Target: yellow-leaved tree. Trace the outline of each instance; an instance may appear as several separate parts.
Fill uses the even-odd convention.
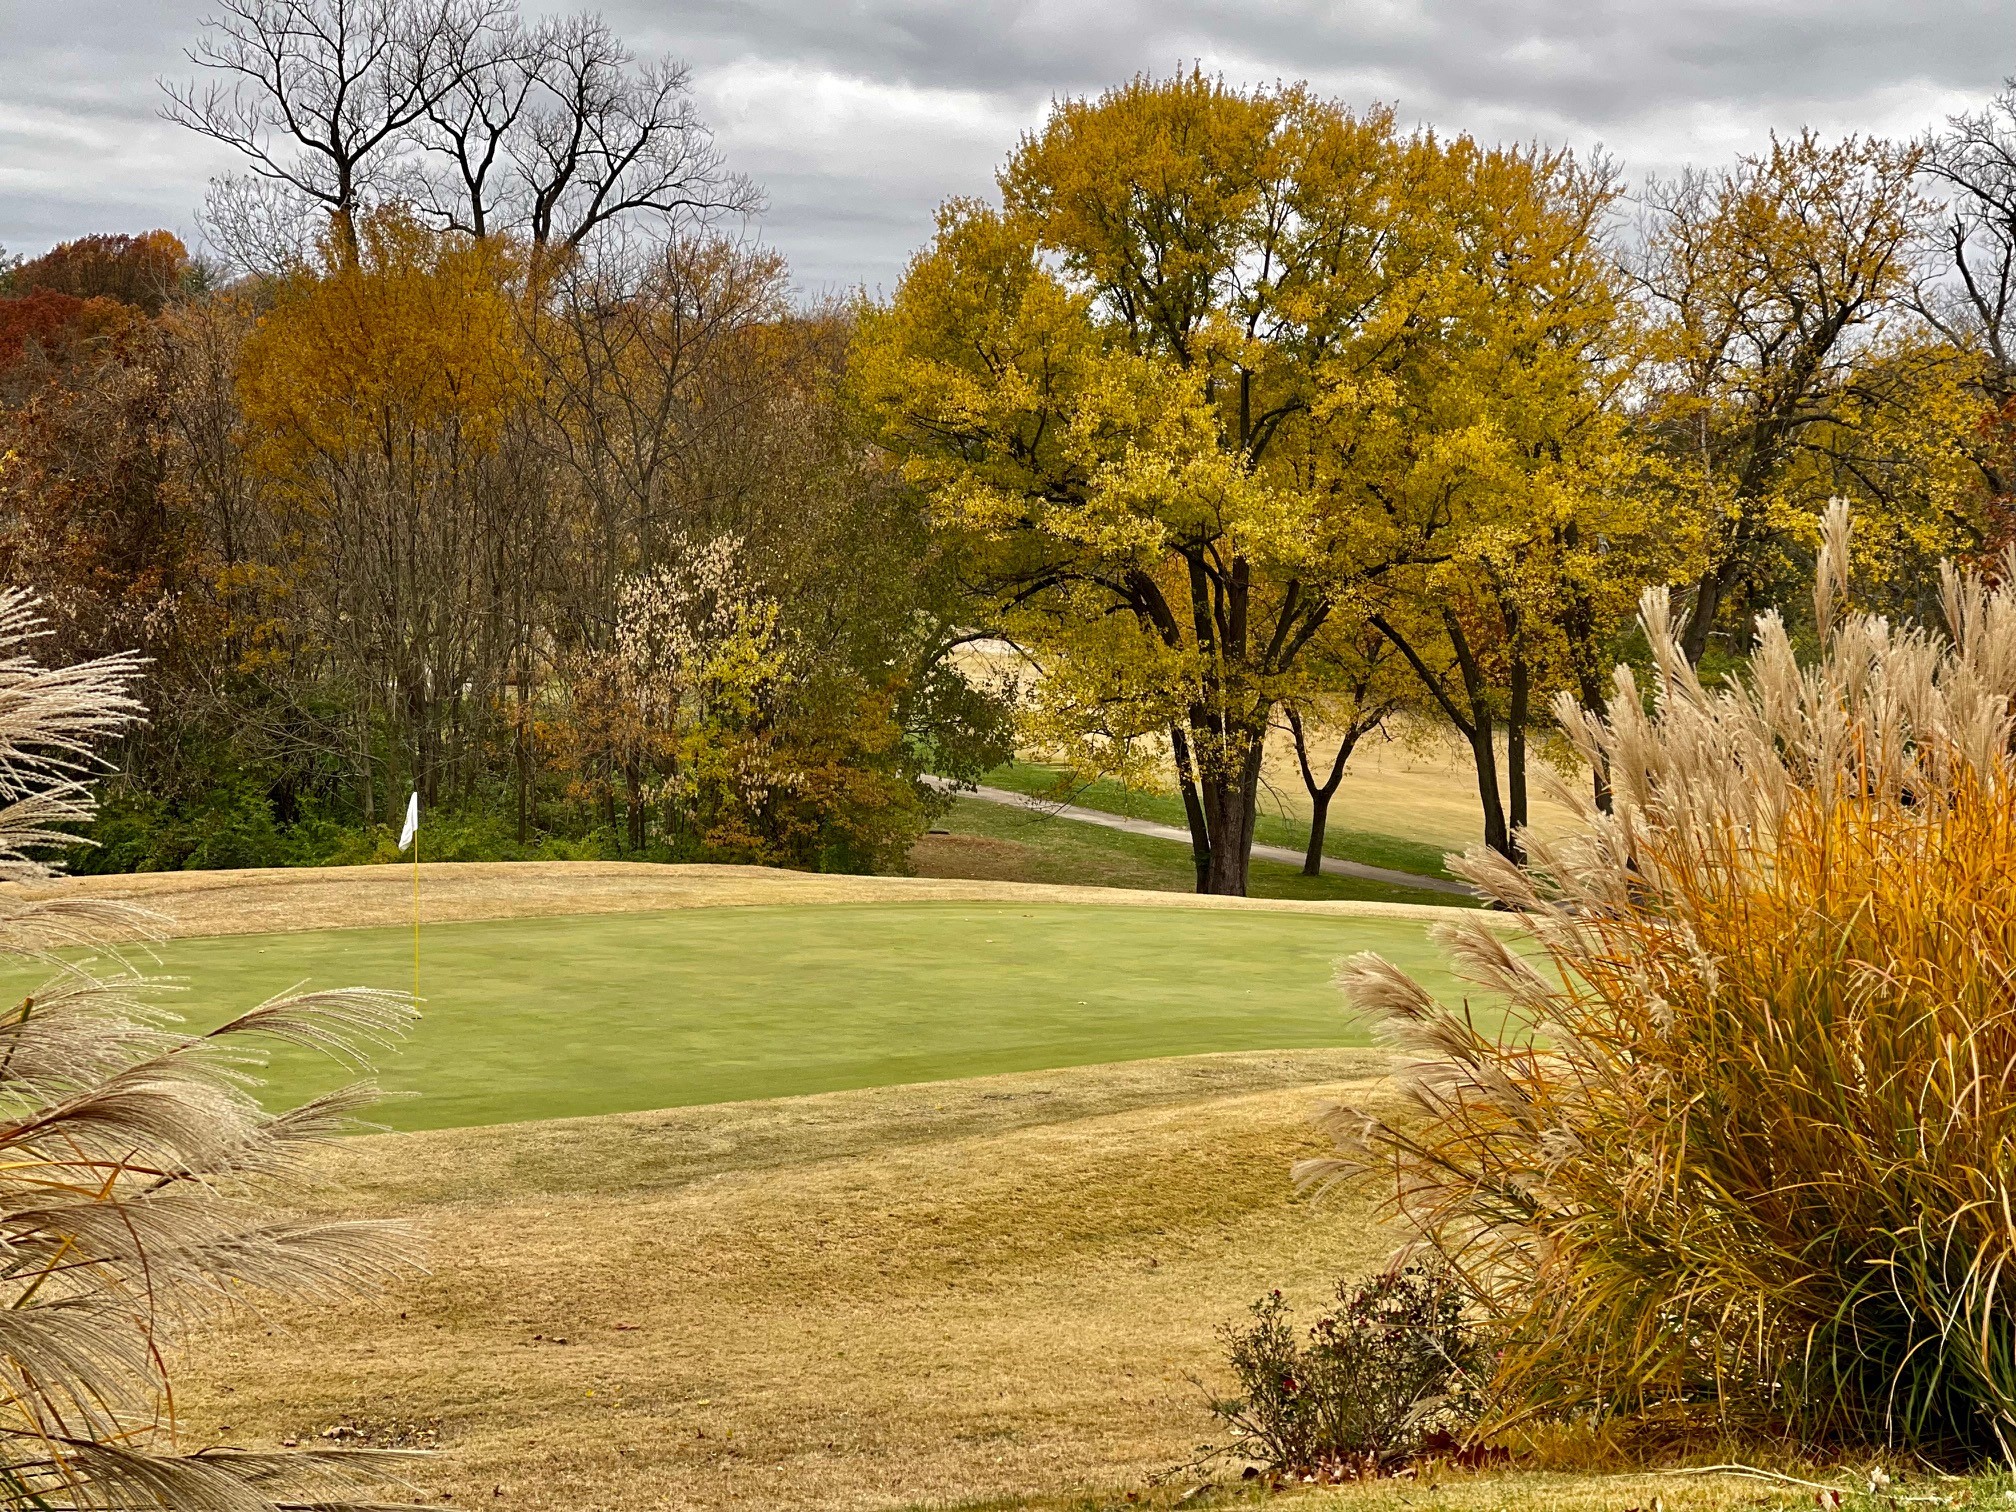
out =
[[[415,779],[430,803],[444,774],[456,770],[471,724],[499,695],[485,673],[506,661],[495,649],[523,638],[523,626],[507,622],[504,607],[520,599],[506,579],[535,526],[540,490],[514,486],[513,417],[530,395],[532,370],[521,349],[512,253],[503,243],[436,231],[391,208],[359,221],[354,252],[332,235],[319,263],[289,273],[241,355],[237,394],[269,500],[288,517],[282,532],[298,609],[352,686],[362,809],[371,818],[375,766],[390,762],[395,779],[410,759]],[[373,755],[374,730],[391,730],[394,749]]]
[[[1003,207],[956,201],[941,211],[937,239],[913,261],[890,308],[865,312],[853,362],[855,387],[886,445],[932,498],[941,526],[963,535],[992,626],[1016,639],[1041,666],[1039,727],[1085,763],[1124,771],[1169,753],[1188,815],[1200,891],[1243,893],[1268,718],[1346,585],[1362,574],[1350,509],[1312,474],[1320,369],[1344,348],[1375,349],[1401,326],[1412,236],[1402,181],[1408,151],[1383,111],[1357,117],[1296,87],[1245,93],[1195,73],[1164,81],[1138,79],[1095,101],[1064,102],[1002,171]]]
[[[1475,565],[1569,533],[1585,494],[1612,472],[1622,433],[1606,419],[1605,333],[1618,314],[1613,266],[1599,245],[1608,181],[1563,156],[1399,134],[1383,109],[1357,115],[1296,85],[1245,93],[1196,72],[1062,104],[1001,171],[1002,205],[953,202],[887,308],[863,312],[853,380],[880,438],[965,548],[988,626],[1016,640],[1040,667],[1034,728],[1083,765],[1127,772],[1169,755],[1189,822],[1200,892],[1244,893],[1266,731],[1275,707],[1320,693],[1328,659],[1310,652],[1339,613],[1359,614],[1404,572],[1410,599],[1452,589],[1413,570],[1465,562],[1457,588],[1480,580]],[[1506,680],[1485,669],[1462,696],[1499,847],[1510,843],[1489,757]],[[1390,632],[1436,689],[1447,691],[1420,633],[1389,613]],[[1446,638],[1454,622],[1426,612],[1428,631]]]
[[[1640,420],[1683,515],[1695,565],[1680,640],[1697,664],[1720,632],[1741,652],[1759,608],[1791,598],[1810,570],[1814,517],[1831,496],[1853,499],[1861,523],[1858,567],[1878,571],[1907,562],[1923,582],[1940,554],[1974,544],[1951,530],[1967,507],[1960,491],[1972,484],[1961,456],[1978,413],[1963,402],[1966,377],[1957,348],[1928,338],[1910,305],[1929,205],[1918,193],[1923,147],[1855,136],[1830,143],[1807,131],[1714,176],[1693,171],[1649,189],[1643,250],[1635,270],[1649,329]]]
[[[1375,384],[1343,371],[1327,384],[1319,411],[1337,436],[1336,486],[1359,501],[1360,527],[1380,543],[1364,553],[1383,568],[1365,591],[1368,619],[1402,655],[1427,698],[1467,743],[1475,771],[1485,844],[1516,857],[1528,815],[1528,736],[1557,690],[1599,703],[1608,648],[1643,585],[1673,570],[1655,496],[1636,486],[1640,465],[1620,401],[1634,374],[1635,342],[1623,280],[1606,233],[1615,187],[1606,164],[1533,148],[1486,148],[1459,137],[1434,154],[1434,189],[1419,212],[1435,222],[1437,262],[1414,317],[1438,334]]]

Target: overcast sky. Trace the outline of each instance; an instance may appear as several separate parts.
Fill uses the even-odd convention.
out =
[[[763,236],[788,255],[805,290],[891,285],[944,197],[988,191],[993,168],[1056,96],[1092,92],[1141,70],[1165,73],[1194,59],[1243,83],[1303,78],[1352,103],[1394,102],[1404,118],[1490,137],[1607,146],[1635,175],[1725,159],[1764,141],[1773,128],[1912,134],[1987,97],[2016,67],[2016,0],[604,0],[598,7],[641,52],[671,52],[691,63],[701,105],[731,163],[767,188]],[[191,72],[182,54],[207,10],[206,0],[0,0],[0,246],[28,254],[85,232],[168,226],[191,239],[206,179],[226,165],[216,150],[159,120],[157,78]]]

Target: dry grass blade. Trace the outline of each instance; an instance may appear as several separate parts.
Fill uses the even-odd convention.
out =
[[[408,1237],[397,1224],[296,1222],[274,1206],[312,1143],[342,1130],[371,1095],[361,1084],[274,1116],[258,1107],[246,1070],[261,1042],[312,1046],[361,1067],[366,1049],[390,1044],[413,1015],[404,997],[371,991],[299,994],[265,1003],[206,1037],[178,1036],[152,1001],[162,989],[116,960],[109,975],[73,954],[108,937],[147,939],[149,916],[102,901],[0,898],[0,953],[47,963],[53,976],[41,990],[0,1011],[0,1507],[175,1509],[179,1512],[273,1512],[281,1506],[362,1507],[351,1492],[389,1478],[383,1461],[326,1453],[275,1455],[175,1450],[166,1363],[177,1329],[234,1303],[246,1287],[289,1296],[323,1296],[376,1285],[407,1262]],[[85,782],[93,744],[138,717],[129,689],[137,663],[123,656],[58,670],[38,666],[24,649],[38,629],[29,597],[0,591],[0,883],[47,878],[46,851],[79,843],[73,829],[94,811]]]
[[[1643,615],[1659,676],[1649,708],[1625,671],[1606,718],[1561,717],[1616,797],[1611,814],[1584,807],[1578,833],[1530,840],[1526,874],[1474,855],[1461,870],[1498,901],[1526,910],[1550,971],[1540,976],[1485,931],[1449,934],[1459,967],[1510,1003],[1509,1026],[1488,1035],[1393,974],[1354,962],[1346,987],[1417,1055],[1405,1072],[1414,1116],[1336,1121],[1340,1157],[1303,1168],[1304,1181],[1369,1180],[1460,1273],[1500,1336],[1496,1395],[1504,1416],[1583,1409],[1642,1414],[1710,1430],[1780,1431],[1812,1441],[1893,1443],[1967,1459],[2016,1443],[2016,1125],[2016,589],[1948,574],[1949,636],[1842,612],[1849,521],[1837,506],[1823,522],[1817,617],[1828,631],[1819,660],[1801,666],[1783,624],[1766,616],[1744,676],[1721,688],[1700,687],[1679,649],[1662,596]]]

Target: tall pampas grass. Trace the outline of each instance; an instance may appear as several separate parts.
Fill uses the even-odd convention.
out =
[[[360,989],[271,1000],[204,1036],[182,1035],[154,1002],[159,985],[117,963],[109,971],[77,963],[79,949],[146,931],[147,916],[103,901],[25,898],[19,886],[0,886],[0,954],[46,967],[46,984],[0,1011],[0,1507],[174,1509],[178,1512],[273,1512],[273,1508],[360,1506],[344,1488],[387,1478],[382,1461],[352,1453],[265,1454],[176,1444],[167,1361],[177,1332],[259,1292],[297,1298],[333,1295],[378,1282],[402,1261],[407,1237],[394,1226],[293,1220],[275,1205],[314,1144],[343,1129],[374,1094],[363,1082],[278,1115],[263,1112],[250,1093],[263,1041],[313,1046],[349,1060],[400,1031],[412,1012],[404,998]],[[21,885],[49,877],[45,856],[77,843],[74,827],[92,816],[92,749],[140,715],[131,691],[138,664],[123,656],[58,669],[39,665],[28,652],[39,627],[31,596],[0,590],[0,882]]]
[[[1459,970],[1506,1005],[1504,1025],[1441,1004],[1378,956],[1356,956],[1341,971],[1347,996],[1403,1048],[1404,1113],[1332,1112],[1339,1156],[1300,1168],[1304,1183],[1373,1183],[1416,1237],[1459,1276],[1496,1336],[1496,1423],[1550,1413],[1626,1414],[1719,1433],[1782,1434],[1809,1445],[1885,1443],[1964,1460],[2016,1451],[2016,725],[2016,558],[1997,587],[1949,570],[1943,581],[1945,632],[1841,613],[1850,519],[1839,505],[1826,514],[1816,597],[1819,658],[1802,667],[1783,623],[1766,615],[1742,677],[1704,689],[1680,650],[1663,592],[1646,595],[1641,616],[1655,663],[1649,691],[1622,667],[1602,718],[1563,704],[1556,715],[1615,797],[1609,813],[1566,791],[1580,824],[1561,839],[1528,834],[1526,869],[1474,851],[1460,869],[1489,898],[1525,914],[1532,936],[1525,946],[1478,920],[1441,932]]]

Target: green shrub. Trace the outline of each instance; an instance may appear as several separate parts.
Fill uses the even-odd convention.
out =
[[[1227,1330],[1229,1363],[1239,1383],[1240,1395],[1213,1402],[1213,1412],[1238,1435],[1226,1452],[1263,1461],[1269,1470],[1299,1475],[1375,1473],[1413,1455],[1425,1442],[1444,1440],[1468,1425],[1475,1350],[1459,1287],[1442,1275],[1410,1266],[1357,1286],[1339,1284],[1337,1309],[1320,1317],[1308,1330],[1306,1344],[1298,1341],[1287,1302],[1277,1290],[1253,1305],[1250,1325]]]
[[[193,869],[229,869],[290,864],[289,841],[275,822],[265,795],[244,784],[233,783],[217,788],[192,804],[174,805],[145,794],[126,792],[108,800],[89,832],[97,847],[83,853],[79,870],[94,872],[136,872]]]

